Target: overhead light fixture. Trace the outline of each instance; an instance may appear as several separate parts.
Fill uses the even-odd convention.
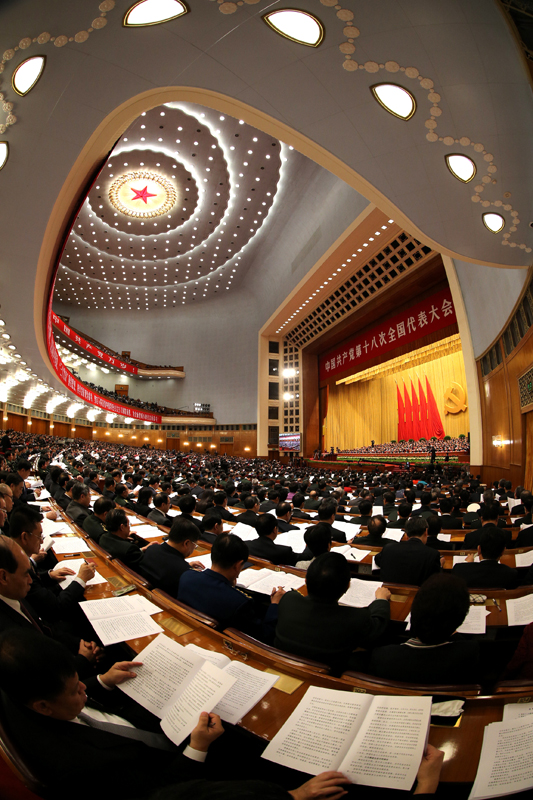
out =
[[[4,167],[8,159],[9,153],[9,144],[5,140],[0,143],[0,170]]]
[[[495,234],[499,233],[503,229],[505,225],[505,219],[499,214],[492,212],[488,213],[484,213],[482,216],[482,219],[485,226],[489,231]]]
[[[150,426],[151,424],[152,423],[148,421],[144,421],[144,425],[146,426]]]
[[[285,368],[282,373],[283,377],[287,378],[294,377],[296,374],[296,370],[293,368]]]
[[[386,110],[393,115],[404,120],[409,120],[414,114],[416,110],[416,102],[414,96],[406,89],[398,85],[389,83],[377,84],[370,87],[373,95],[379,104]]]
[[[283,400],[286,401],[293,399],[293,395],[291,393],[287,392],[286,391],[283,395]]]
[[[277,33],[297,43],[313,47],[318,47],[321,43],[324,37],[324,28],[321,22],[313,15],[307,12],[295,9],[285,9],[272,12],[263,16],[263,20]]]
[[[473,160],[466,156],[461,154],[449,154],[445,156],[445,161],[448,168],[452,175],[462,182],[467,183],[471,181],[475,177],[477,169]]]
[[[106,417],[106,423],[110,424],[113,423],[114,420],[116,416],[115,414],[107,414]]]
[[[123,26],[128,27],[137,27],[161,24],[181,16],[187,13],[188,9],[184,2],[180,0],[140,0],[140,2],[135,3],[126,13],[123,20]]]
[[[14,71],[12,77],[12,86],[15,92],[21,96],[28,94],[32,90],[39,80],[44,70],[46,60],[45,56],[40,55],[29,58],[22,62]]]

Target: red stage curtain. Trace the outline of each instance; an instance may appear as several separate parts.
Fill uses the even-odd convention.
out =
[[[413,426],[413,438],[417,441],[422,437],[419,414],[419,402],[416,392],[411,379],[412,414]]]
[[[411,438],[414,438],[413,433],[412,408],[411,401],[407,388],[404,383],[404,394],[405,416],[406,420],[405,427],[405,434],[404,438],[408,440]]]
[[[430,436],[434,436],[439,439],[443,439],[445,435],[441,419],[435,399],[429,382],[426,375],[426,388],[428,408],[428,423],[430,431]]]

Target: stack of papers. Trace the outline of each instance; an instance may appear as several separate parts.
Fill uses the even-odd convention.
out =
[[[463,555],[454,555],[453,558],[453,566],[457,565],[455,564],[465,563],[466,561],[467,556]],[[474,562],[479,563],[480,559],[479,560],[479,555],[475,555]]]
[[[255,540],[258,536],[256,530],[251,526],[239,522],[233,527],[231,532],[236,535],[244,541]]]
[[[82,564],[87,562],[81,557],[80,559],[63,560],[59,563],[58,567],[67,567],[71,569],[75,572],[75,576],[70,576],[61,581],[59,585],[61,589],[65,589],[72,581],[77,574]],[[87,582],[87,586],[98,585],[96,584],[107,583],[107,579],[105,578],[97,572],[96,572],[94,577]]]
[[[384,584],[378,581],[366,581],[358,579],[351,579],[349,588],[346,593],[342,595],[339,601],[340,604],[359,608],[366,607],[375,600],[375,591]]]
[[[506,600],[508,623],[509,626],[520,625],[526,625],[533,622],[533,593],[520,598]]]
[[[52,546],[56,555],[70,554],[84,552],[90,552],[90,548],[83,538],[72,536],[61,536],[63,537],[53,539]]]
[[[305,579],[293,574],[268,569],[268,568],[257,570],[249,569],[242,572],[237,580],[237,584],[256,592],[263,593],[270,596],[273,590],[280,587],[288,591],[292,589],[296,590],[305,585]]]
[[[162,628],[151,619],[151,615],[161,612],[161,609],[140,595],[133,595],[128,597],[107,598],[91,601],[80,602],[80,606],[86,615],[103,644],[105,646],[162,632]]]
[[[404,531],[400,529],[390,529],[388,527],[382,535],[382,539],[383,538],[391,539],[397,542],[400,542],[404,535]]]
[[[186,561],[191,562],[197,562],[203,564],[206,569],[211,569],[211,555],[212,554],[208,553],[200,556],[194,555],[186,559]]]
[[[515,558],[516,567],[527,567],[533,565],[533,549],[523,553],[516,553]]]
[[[144,539],[156,538],[164,535],[162,531],[157,528],[159,527],[146,524],[142,524],[142,525],[135,527],[134,533]]]
[[[42,527],[44,536],[53,536],[57,534],[71,534],[72,530],[66,522],[60,518],[56,521],[51,520],[46,517],[44,517],[42,521]]]
[[[296,553],[301,553],[305,550],[306,546],[304,538],[305,532],[304,530],[297,530],[295,531],[291,531],[279,534],[275,540],[276,544],[288,546]]]

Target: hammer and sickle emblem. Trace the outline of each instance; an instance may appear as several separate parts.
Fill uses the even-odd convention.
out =
[[[466,400],[466,394],[462,386],[456,382],[452,382],[450,387],[445,391],[444,398],[444,413],[456,414],[462,411],[465,411],[467,407]]]

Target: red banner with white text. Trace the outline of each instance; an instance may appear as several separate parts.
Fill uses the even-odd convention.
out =
[[[57,350],[53,332],[52,321],[56,324],[55,318],[60,319],[52,312],[50,299],[47,323],[47,349],[54,369],[58,377],[67,388],[84,402],[111,413],[138,420],[146,421],[155,424],[161,424],[161,415],[150,413],[131,406],[114,402],[92,391],[73,376],[62,361]]]
[[[56,314],[52,310],[52,320],[54,325],[70,340],[85,350],[90,354],[117,368],[135,375],[138,374],[138,368],[133,365],[111,356],[86,340],[82,336],[75,332]]]
[[[319,358],[320,381],[340,375],[352,367],[356,372],[360,365],[378,356],[382,356],[401,345],[413,343],[425,336],[457,322],[450,289],[446,288],[412,306],[407,310],[390,317],[386,322],[369,330],[366,334],[356,336],[344,344],[336,347]]]

